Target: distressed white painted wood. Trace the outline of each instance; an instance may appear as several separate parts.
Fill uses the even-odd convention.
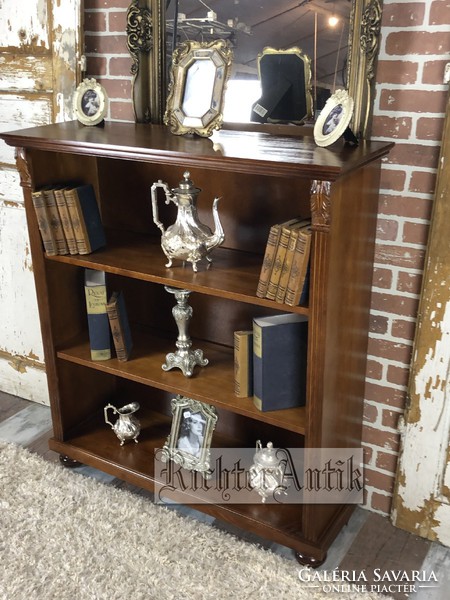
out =
[[[0,91],[28,91],[33,92],[37,90],[51,92],[53,87],[52,76],[52,58],[50,55],[46,56],[20,55],[15,54],[7,55],[0,55]]]
[[[73,92],[80,79],[81,35],[81,0],[0,0],[0,131],[9,131],[72,118],[72,100]],[[22,193],[15,165],[14,150],[0,141],[0,390],[48,405],[48,395],[44,365],[44,360]]]
[[[47,10],[47,0],[22,0],[18,1],[2,0],[0,14],[0,46],[5,48],[12,47],[22,48],[31,47],[38,48],[41,52],[46,49],[50,49],[48,25],[49,16]]]
[[[392,516],[394,524],[407,530],[450,546],[450,475],[449,452],[450,416],[450,199],[450,94],[447,100],[446,117],[427,255],[423,286],[409,388],[409,406],[405,414],[402,444]]]

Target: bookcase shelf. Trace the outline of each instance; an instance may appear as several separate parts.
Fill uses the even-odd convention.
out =
[[[17,163],[23,188],[43,340],[54,431],[49,444],[52,450],[153,492],[155,486],[154,453],[167,439],[172,421],[171,400],[177,394],[215,406],[218,416],[212,447],[255,448],[256,440],[288,448],[354,448],[361,445],[361,437],[371,288],[381,161],[393,145],[365,141],[352,148],[339,141],[328,148],[318,148],[311,136],[274,136],[265,133],[226,131],[215,133],[212,139],[171,135],[164,126],[107,122],[104,127],[86,127],[74,121],[1,134],[6,143],[17,148]],[[251,327],[253,317],[294,312],[308,318],[308,338],[306,376],[306,406],[269,412],[259,412],[251,399],[234,396],[233,332]],[[196,509],[292,548],[304,564],[318,564],[325,559],[328,548],[351,514],[354,504],[265,505],[255,500],[255,504],[241,505],[198,503]],[[212,198],[221,197],[219,211],[226,241],[212,252],[212,267],[199,266],[199,273],[177,264],[166,269],[158,230],[151,217],[150,186],[159,179],[175,187],[187,167],[200,192],[197,208],[201,223],[210,224]],[[87,255],[45,256],[31,194],[46,185],[65,185],[69,182],[93,185],[106,232],[107,246]],[[312,220],[309,306],[292,307],[255,296],[270,227],[296,218]],[[130,361],[91,361],[82,276],[86,268],[106,272],[110,290],[124,293],[135,346]],[[165,373],[161,368],[167,353],[175,351],[176,329],[171,313],[175,298],[164,290],[165,286],[190,290],[194,315],[189,325],[194,348],[200,348],[211,363],[187,378],[177,369]],[[121,445],[103,418],[103,409],[108,402],[118,406],[137,400],[142,428],[138,444]],[[175,221],[173,207],[160,205],[160,219],[167,226]]]
[[[279,310],[308,315],[308,306],[293,307],[255,296],[261,267],[261,255],[224,248],[216,248],[212,254],[213,263],[208,270],[203,262],[199,266],[199,271],[195,274],[190,266],[182,269],[179,262],[169,269],[165,267],[166,258],[161,249],[160,240],[139,233],[107,230],[108,247],[87,255],[70,255],[46,256],[48,260],[70,264],[142,280],[180,288],[184,288],[197,292]]]
[[[166,372],[161,369],[167,353],[175,350],[173,341],[141,334],[133,336],[134,346],[131,361],[121,362],[114,358],[107,361],[91,361],[89,341],[87,337],[72,343],[67,347],[57,351],[58,358],[93,369],[175,394],[182,394],[244,416],[303,435],[305,431],[305,408],[301,407],[277,411],[261,412],[255,407],[251,398],[237,398],[234,393],[234,369],[232,349],[206,342],[193,340],[193,348],[201,347],[209,361],[208,368],[203,369],[197,368],[191,378],[186,379],[178,369]]]

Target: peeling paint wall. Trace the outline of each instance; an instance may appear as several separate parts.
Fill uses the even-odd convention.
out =
[[[450,207],[449,201],[450,191],[450,93],[447,97],[446,115],[433,210],[419,314],[409,387],[409,405],[405,415],[402,436],[402,445],[392,517],[394,524],[404,529],[450,546],[450,475],[449,456],[450,422],[450,253],[449,237]]]
[[[72,93],[80,78],[78,64],[81,52],[80,25],[81,21],[80,0],[21,0],[0,0],[0,131],[9,131],[72,118]],[[14,149],[0,141],[0,390],[44,404],[49,403],[43,352],[23,198],[18,172],[15,167]]]

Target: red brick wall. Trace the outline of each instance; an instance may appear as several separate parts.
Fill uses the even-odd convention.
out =
[[[368,507],[383,513],[389,512],[399,446],[398,419],[404,410],[411,355],[433,196],[439,151],[442,134],[447,86],[443,85],[444,66],[450,59],[450,4],[444,0],[405,2],[384,0],[380,49],[376,78],[377,82],[372,135],[376,139],[394,141],[396,145],[383,167],[378,227],[378,236],[373,284],[372,317],[366,390],[365,423],[363,437],[366,450],[366,502]]]
[[[397,144],[383,166],[377,248],[373,284],[372,317],[366,391],[364,441],[366,453],[366,506],[385,515],[389,512],[399,445],[398,418],[403,413],[425,252],[444,114],[446,88],[442,83],[443,72],[450,53],[450,8],[447,0],[420,0],[413,2],[385,0],[384,4],[373,123],[373,138],[393,141]],[[85,0],[85,33],[88,75],[97,78],[107,90],[110,99],[108,120],[133,121],[130,68],[132,63],[126,47],[126,11],[131,0]]]

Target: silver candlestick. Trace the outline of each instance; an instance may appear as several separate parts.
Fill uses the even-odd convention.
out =
[[[198,349],[196,350],[191,350],[192,343],[188,333],[188,325],[193,313],[193,309],[188,303],[190,290],[173,288],[165,286],[165,290],[170,293],[174,294],[177,304],[172,310],[172,313],[177,325],[179,333],[176,343],[177,348],[176,352],[167,354],[166,361],[162,366],[163,371],[167,371],[173,368],[180,368],[186,377],[191,377],[195,366],[206,366],[209,361],[203,357],[203,351]]]

